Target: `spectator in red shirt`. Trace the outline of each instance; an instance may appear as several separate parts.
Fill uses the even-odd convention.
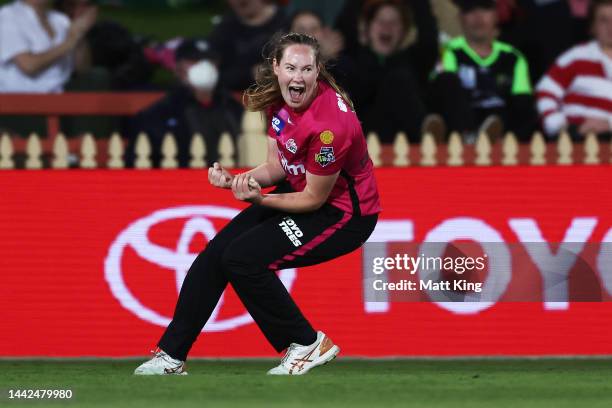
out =
[[[595,0],[591,5],[589,19],[594,37],[593,41],[573,47],[560,56],[537,85],[537,107],[546,133],[550,136],[554,136],[564,129],[568,129],[575,138],[580,138],[591,132],[609,136],[612,129],[612,0]]]

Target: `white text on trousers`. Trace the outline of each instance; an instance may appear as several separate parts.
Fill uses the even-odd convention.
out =
[[[300,229],[297,225],[294,220],[289,217],[285,217],[279,225],[290,240],[294,246],[298,247],[303,244],[299,239],[304,235]]]

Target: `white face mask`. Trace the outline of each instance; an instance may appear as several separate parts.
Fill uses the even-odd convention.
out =
[[[216,86],[218,79],[218,71],[215,65],[207,60],[202,60],[189,68],[188,73],[188,81],[195,89],[206,91],[212,91]]]

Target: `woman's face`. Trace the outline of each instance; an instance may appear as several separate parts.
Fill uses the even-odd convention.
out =
[[[273,70],[277,77],[283,98],[288,106],[297,111],[302,111],[308,107],[316,95],[317,91],[317,80],[319,72],[313,48],[307,45],[301,44],[293,44],[286,48],[280,61],[273,60]]]
[[[477,8],[461,14],[461,22],[464,34],[469,41],[484,42],[493,41],[497,34],[497,12],[495,9],[481,8]]]
[[[599,44],[603,47],[608,48],[612,48],[612,6],[608,5],[599,6],[595,14],[592,27],[593,33],[595,38]]]
[[[383,56],[388,56],[394,53],[400,46],[405,32],[400,12],[395,6],[385,5],[379,9],[369,25],[368,33],[368,41],[371,49],[377,54]]]

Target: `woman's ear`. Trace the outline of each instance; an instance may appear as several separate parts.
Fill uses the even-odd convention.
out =
[[[279,66],[278,66],[276,58],[275,57],[272,61],[272,66],[274,74],[278,76],[279,72]]]

